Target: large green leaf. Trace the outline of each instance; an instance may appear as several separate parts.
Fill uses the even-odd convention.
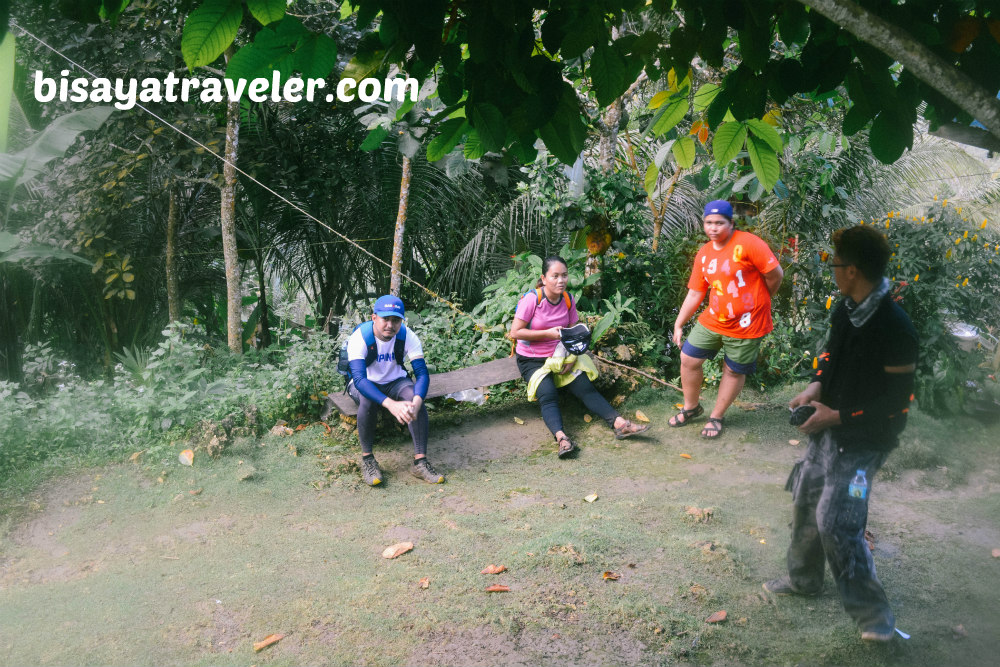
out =
[[[427,148],[427,160],[433,162],[439,160],[448,154],[461,140],[465,132],[469,126],[466,118],[453,118],[443,122],[439,128],[439,134],[430,141]]]
[[[480,136],[477,130],[473,128],[468,133],[463,148],[463,157],[468,160],[473,160],[481,158],[487,152],[481,141]]]
[[[0,154],[0,182],[9,181],[17,177],[17,185],[23,184],[34,178],[49,161],[63,156],[81,132],[96,129],[104,123],[114,109],[109,106],[99,106],[75,112],[59,117],[47,126],[34,140],[29,146],[15,154]]]
[[[181,44],[182,55],[190,70],[211,63],[223,53],[234,41],[243,17],[243,9],[241,0],[205,0],[202,5],[189,14],[185,21]]]
[[[504,146],[507,133],[506,124],[503,115],[497,107],[488,103],[481,103],[473,105],[470,121],[477,131],[485,151],[500,151]]]
[[[359,148],[363,151],[369,151],[374,150],[379,147],[388,136],[390,132],[384,126],[378,125],[370,131]]]
[[[15,54],[15,37],[9,31],[0,42],[0,153],[6,152],[10,109],[13,92],[13,80],[15,68],[14,58]]]
[[[566,84],[556,112],[551,121],[539,129],[539,134],[549,151],[565,164],[573,164],[584,147],[588,130],[581,119],[575,92]]]
[[[590,60],[590,72],[597,101],[602,107],[609,105],[623,93],[629,87],[627,64],[621,54],[612,46],[601,45],[595,49]]]
[[[689,136],[685,136],[678,139],[672,147],[672,151],[679,167],[688,169],[693,166],[696,156],[696,145],[693,137]]]
[[[8,252],[0,252],[0,263],[12,263],[27,259],[57,259],[74,261],[89,266],[93,266],[91,261],[62,249],[51,246],[34,244],[19,247]]]
[[[266,25],[282,19],[285,14],[286,4],[286,0],[247,0],[247,5],[251,13],[261,24]]]
[[[654,195],[659,176],[659,170],[655,162],[651,162],[647,168],[644,180],[644,190],[651,199]]]
[[[885,164],[892,164],[902,155],[906,148],[912,147],[913,133],[913,126],[899,114],[893,113],[888,109],[884,109],[874,120],[869,135],[869,144],[873,155],[881,162]]]
[[[693,108],[695,112],[700,113],[707,109],[719,92],[720,88],[717,84],[707,83],[699,87],[694,96],[693,101]]]
[[[294,69],[298,70],[306,78],[312,78],[325,79],[333,71],[337,61],[337,46],[335,41],[327,35],[312,33],[300,42],[295,52]]]
[[[687,98],[682,96],[669,103],[662,111],[653,124],[651,129],[655,136],[659,137],[670,131],[674,127],[684,118],[689,109]]]
[[[728,122],[719,126],[715,133],[713,141],[713,153],[717,165],[722,166],[731,161],[742,149],[747,136],[746,126],[739,122]]]
[[[809,35],[809,20],[804,5],[797,2],[788,2],[783,5],[778,21],[778,27],[781,40],[787,45],[796,44],[804,44]]]
[[[748,119],[745,123],[752,134],[757,137],[763,140],[777,153],[783,149],[783,143],[781,138],[777,131],[774,127],[762,120],[758,119]]]
[[[774,187],[780,177],[780,164],[775,152],[767,142],[755,136],[749,136],[747,140],[747,149],[751,164],[762,186],[769,191]]]

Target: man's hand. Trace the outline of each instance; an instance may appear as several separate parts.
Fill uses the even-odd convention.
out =
[[[412,399],[406,403],[409,403],[410,409],[411,419],[416,419],[419,413],[420,409],[423,404],[423,400],[419,395],[414,395]]]
[[[806,434],[814,434],[841,423],[839,411],[835,410],[816,400],[807,403],[816,408],[816,412],[806,421],[798,427],[798,430]]]
[[[810,404],[819,400],[821,393],[821,383],[817,382],[812,382],[804,390],[789,401],[789,408],[794,410],[798,406]]]
[[[673,333],[673,341],[674,345],[680,348],[683,342],[683,325],[679,323],[679,319],[675,325]]]
[[[387,397],[382,405],[395,417],[400,424],[408,424],[415,419],[415,412],[412,411],[412,403],[409,401],[396,401]]]

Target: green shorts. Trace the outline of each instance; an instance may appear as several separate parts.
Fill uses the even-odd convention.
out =
[[[723,350],[726,364],[736,373],[746,375],[752,374],[755,370],[762,338],[741,339],[726,336],[712,331],[703,326],[700,322],[696,322],[694,326],[684,341],[681,351],[691,357],[702,359],[714,359],[720,349]]]

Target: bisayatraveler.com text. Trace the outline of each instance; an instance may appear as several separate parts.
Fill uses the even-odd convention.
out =
[[[279,72],[275,71],[270,78],[236,79],[209,77],[202,78],[178,77],[172,72],[162,79],[152,77],[140,79],[70,77],[70,70],[62,70],[58,79],[45,76],[40,69],[34,72],[34,96],[37,102],[45,103],[57,99],[64,102],[90,102],[112,104],[118,109],[126,110],[143,103],[200,101],[206,103],[214,103],[239,100],[245,97],[253,102],[297,102],[304,101],[349,102],[357,98],[364,102],[387,101],[418,101],[419,82],[412,78],[396,78],[381,80],[367,77],[359,82],[350,78],[341,79],[336,86],[336,92],[326,92],[327,83],[324,79],[292,77],[282,80]]]

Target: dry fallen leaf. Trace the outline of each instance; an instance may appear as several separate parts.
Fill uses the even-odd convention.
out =
[[[707,618],[705,622],[708,623],[719,623],[724,622],[727,618],[727,613],[725,610],[721,610],[714,613]]]
[[[510,587],[503,585],[495,584],[490,586],[485,589],[486,592],[510,592]]]
[[[583,418],[586,423],[591,423],[593,419],[593,417],[589,414],[585,414]]]
[[[194,454],[191,449],[186,449],[181,452],[178,457],[179,461],[182,465],[191,466],[193,465],[193,458]]]
[[[285,637],[283,634],[271,634],[261,641],[253,644],[253,648],[256,653],[271,645],[276,643]]]
[[[596,494],[591,494],[585,497],[584,500],[589,503],[591,503],[597,500],[599,496],[595,493]]]
[[[524,420],[518,417],[514,417],[514,422],[520,425],[522,425],[525,423]]]
[[[963,624],[960,624],[952,628],[955,639],[967,637],[968,633]]]
[[[198,489],[189,490],[189,494],[194,495],[199,495],[201,494],[203,490],[202,488],[198,488]]]
[[[393,559],[415,548],[412,542],[401,542],[386,548],[382,553],[383,558],[389,559]]]
[[[800,441],[796,439],[791,439],[788,441],[790,445],[794,446],[798,446],[800,443]]]
[[[620,574],[610,571],[604,571],[601,577],[605,580],[612,580],[612,581],[620,579]]]
[[[503,565],[497,565],[491,564],[482,570],[481,569],[481,574],[498,574],[503,572],[508,569]]]
[[[690,454],[685,453],[681,453],[680,456],[680,457],[688,459],[690,459],[692,458]]]
[[[640,410],[636,410],[635,417],[637,421],[646,422],[648,423],[650,421],[648,417]]]
[[[425,589],[429,588],[429,585],[430,581],[429,577],[424,577],[419,580],[419,586],[421,589]]]
[[[133,463],[137,463],[140,457],[141,457],[145,450],[144,450],[133,453],[129,458],[129,461]]]
[[[676,403],[675,402],[674,407],[678,409],[682,409],[684,408],[684,404],[682,403]]]

